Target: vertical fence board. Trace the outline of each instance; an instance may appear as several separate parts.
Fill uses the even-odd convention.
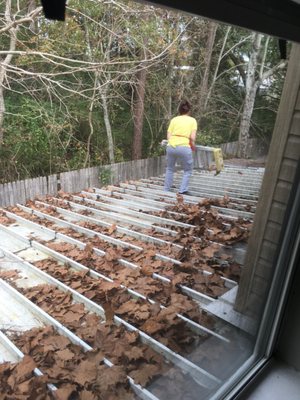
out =
[[[8,183],[4,184],[4,200],[5,206],[9,206],[10,205],[9,202],[9,195],[8,188],[8,184],[6,184]]]
[[[10,206],[14,205],[14,196],[12,183],[8,183],[7,186],[8,198],[9,204]]]
[[[22,196],[20,181],[16,181],[18,182],[12,182],[13,192],[13,205],[17,203],[24,203],[25,197],[26,196]]]
[[[98,186],[99,186],[100,182],[99,177],[100,172],[100,168],[98,167],[91,167],[93,168],[89,168],[89,187]]]
[[[25,196],[25,200],[26,202],[29,198],[30,200],[30,184],[31,180],[27,179],[25,180],[24,181],[24,188]]]
[[[3,207],[5,202],[4,199],[4,185],[2,184],[0,184],[0,206]]]
[[[70,192],[72,188],[72,182],[73,176],[72,172],[74,171],[68,171],[70,172],[65,172],[60,174],[60,180],[61,190],[64,192]]]
[[[26,197],[25,184],[24,180],[18,182],[20,196],[20,200],[19,200],[21,204],[25,204],[26,202]]]
[[[47,194],[52,195],[56,195],[58,191],[58,179],[56,173],[55,175],[51,175],[47,177]]]

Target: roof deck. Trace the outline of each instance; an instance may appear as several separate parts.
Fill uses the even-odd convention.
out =
[[[0,322],[0,361],[17,361],[27,354],[36,360],[39,373],[49,373],[42,354],[37,358],[37,350],[23,345],[22,339],[33,329],[47,332],[48,346],[51,341],[50,328],[68,340],[67,348],[74,354],[71,345],[77,345],[83,353],[82,362],[86,362],[87,352],[97,352],[108,370],[116,365],[122,367],[127,379],[123,386],[135,397],[145,399],[166,398],[171,395],[181,399],[183,394],[192,399],[216,389],[251,354],[253,336],[256,331],[256,322],[235,311],[234,304],[246,249],[246,245],[265,168],[237,166],[228,163],[222,172],[195,171],[190,182],[189,196],[176,195],[176,187],[181,178],[180,170],[175,174],[174,191],[166,193],[162,189],[163,176],[124,182],[118,185],[86,190],[76,194],[62,193],[1,210],[0,219],[0,285],[1,297]],[[50,378],[46,390],[62,390],[67,381]],[[88,379],[80,386],[81,390],[87,390]],[[68,383],[75,379],[70,372]],[[102,340],[95,340],[100,331]],[[150,350],[152,355],[150,359],[146,355]],[[115,382],[116,392],[120,386]],[[178,384],[174,386],[174,375]],[[58,339],[53,336],[53,344]]]

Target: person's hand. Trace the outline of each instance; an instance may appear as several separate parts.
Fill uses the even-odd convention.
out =
[[[164,139],[163,141],[162,139],[161,146],[163,146],[164,147],[168,145],[168,140]]]

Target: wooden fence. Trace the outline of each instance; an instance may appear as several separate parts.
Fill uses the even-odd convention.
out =
[[[165,155],[160,157],[124,162],[66,172],[45,177],[41,177],[2,184],[0,184],[0,206],[12,206],[18,203],[24,204],[28,200],[49,195],[56,195],[59,191],[75,193],[87,188],[95,186],[99,187],[110,184],[116,184],[130,179],[135,180],[163,174],[165,170]],[[257,139],[250,139],[247,149],[247,155],[249,158],[267,154],[267,145]],[[224,143],[220,147],[225,157],[237,157],[238,151],[238,142]],[[207,152],[203,151],[195,159],[194,168],[204,168],[208,167],[211,160],[208,156]]]
[[[2,184],[0,184],[0,206],[4,207],[8,206],[12,206],[18,203],[23,204],[30,200],[48,195],[56,195],[59,191],[75,193],[87,188],[95,186],[99,187],[110,184],[114,184],[131,179],[135,180],[152,176],[157,176],[163,174],[165,169],[165,156],[125,162],[71,171],[45,177],[41,177]]]
[[[256,158],[258,157],[267,155],[268,151],[269,144],[259,139],[255,138],[250,138],[248,142],[246,149],[247,158]],[[232,142],[226,143],[219,145],[219,146],[222,150],[223,155],[227,158],[234,157],[238,157],[239,144],[236,140],[236,142]]]

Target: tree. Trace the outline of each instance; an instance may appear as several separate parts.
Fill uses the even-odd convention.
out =
[[[34,0],[2,0],[0,16],[1,43],[0,48],[0,137],[3,143],[0,149],[0,171],[5,171],[8,180],[50,173],[159,154],[159,143],[165,136],[167,124],[183,98],[188,98],[193,105],[193,115],[201,122],[198,139],[201,144],[213,145],[238,138],[240,120],[249,127],[246,138],[252,135],[270,135],[279,98],[284,71],[278,63],[274,41],[263,36],[255,65],[252,82],[250,71],[253,35],[244,30],[226,26],[169,10],[163,10],[129,1],[83,0],[69,0],[66,23],[45,20]],[[249,93],[254,94],[255,103],[249,104]],[[244,118],[252,107],[252,117]],[[5,179],[3,172],[0,178]]]
[[[6,35],[9,42],[9,49],[4,59],[0,61],[0,146],[3,142],[3,122],[5,110],[4,93],[5,88],[4,83],[7,78],[7,69],[12,61],[13,55],[16,48],[17,38],[18,32],[21,25],[28,23],[32,23],[41,11],[43,9],[40,7],[32,9],[32,4],[24,15],[19,17],[13,18],[12,0],[5,0],[4,24],[0,30],[0,35]],[[19,8],[19,4],[18,2],[17,7],[18,14],[22,12]]]
[[[207,27],[207,38],[206,45],[204,51],[204,69],[201,81],[200,88],[199,98],[198,113],[198,122],[200,126],[202,116],[206,109],[208,101],[209,83],[209,76],[211,72],[211,64],[212,56],[216,34],[218,24],[210,20]]]
[[[144,111],[145,91],[147,75],[147,68],[142,66],[136,75],[136,83],[134,84],[133,105],[133,119],[134,123],[133,132],[132,158],[134,160],[142,158],[142,139],[143,127]],[[144,60],[148,59],[147,58],[147,52],[146,48],[148,39],[144,38],[143,42],[144,46],[143,51]]]
[[[262,42],[264,35],[257,33],[252,33],[251,42],[251,50],[249,60],[247,64],[247,70],[245,84],[245,92],[244,103],[241,118],[239,133],[239,156],[246,159],[247,153],[247,146],[252,115],[257,92],[261,84],[269,78],[277,69],[281,69],[285,67],[287,63],[286,60],[280,62],[271,68],[265,69],[266,58],[269,42],[268,38],[265,39],[265,45],[263,46]]]

